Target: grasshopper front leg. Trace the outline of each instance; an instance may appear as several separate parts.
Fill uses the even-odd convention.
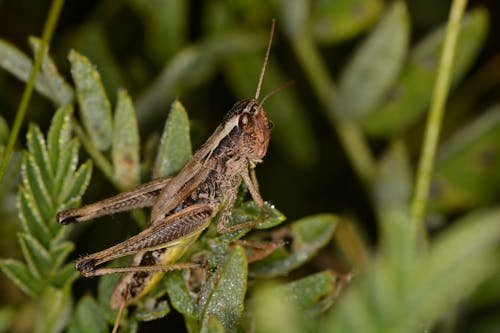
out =
[[[96,266],[109,261],[113,259],[144,251],[173,247],[185,239],[197,234],[207,227],[214,213],[214,209],[211,205],[204,203],[200,203],[185,208],[180,211],[166,217],[164,220],[152,225],[138,234],[116,245],[102,251],[91,254],[80,259],[76,263],[76,267],[82,275],[87,277],[114,273],[134,271],[162,271],[169,270],[164,267],[155,266],[151,267],[144,266],[121,268],[96,268]]]

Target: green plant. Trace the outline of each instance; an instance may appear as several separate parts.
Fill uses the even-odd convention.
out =
[[[298,88],[287,88],[265,102],[274,125],[271,151],[258,178],[270,194],[263,197],[278,202],[281,209],[292,217],[308,215],[318,206],[327,211],[343,211],[343,215],[319,214],[281,225],[285,217],[273,207],[270,219],[259,232],[218,235],[211,226],[183,259],[208,255],[210,276],[205,284],[192,277],[187,286],[185,273],[171,272],[135,307],[128,310],[121,329],[137,331],[139,322],[164,316],[173,309],[182,314],[188,331],[409,332],[428,330],[439,332],[497,332],[500,322],[496,313],[500,300],[497,257],[500,232],[498,203],[500,114],[494,88],[499,83],[495,58],[483,64],[478,56],[490,28],[487,9],[475,6],[462,16],[465,1],[455,0],[449,29],[420,28],[416,1],[342,0],[250,2],[242,1],[212,1],[194,10],[202,22],[192,27],[187,2],[170,0],[149,2],[131,0],[123,3],[98,5],[91,18],[66,35],[71,44],[70,67],[74,87],[61,75],[46,50],[34,89],[58,108],[52,124],[66,119],[106,183],[114,185],[113,194],[149,179],[176,173],[192,154],[191,137],[197,146],[222,116],[208,117],[228,101],[252,95],[262,60],[262,49],[271,17],[277,17],[278,35],[262,89],[267,92],[296,76]],[[40,309],[54,310],[34,322],[37,329],[80,331],[106,331],[117,315],[108,306],[109,293],[119,276],[99,277],[97,291],[72,300],[70,288],[76,276],[70,263],[65,264],[70,245],[50,214],[67,205],[76,204],[86,184],[80,176],[90,177],[89,161],[71,177],[81,185],[71,201],[57,201],[44,211],[45,222],[57,231],[47,240],[27,229],[18,236],[25,261],[2,260],[2,268],[10,276],[31,276],[18,283],[32,294],[41,296]],[[50,157],[51,127],[45,148],[42,132],[35,126],[29,127],[19,198],[31,197],[31,206],[48,207],[47,197],[38,194],[53,186],[44,182],[51,177],[31,176],[26,170],[51,173],[44,149]],[[0,39],[0,66],[23,81],[28,81],[32,60],[11,44]],[[289,241],[265,258],[248,265],[244,249],[237,243],[241,239],[284,239]],[[262,211],[244,199],[244,188],[232,218],[241,222],[262,217]],[[22,307],[9,305],[0,309],[0,330],[9,330],[22,312]],[[438,135],[443,126],[443,144],[439,146],[436,135],[422,146],[422,132],[433,127]],[[132,42],[130,26],[143,28],[144,50]],[[4,147],[8,136],[7,121],[0,122],[0,141]],[[147,222],[146,213],[137,210],[131,218],[143,227]],[[430,103],[437,111],[426,126],[422,121]],[[170,109],[160,140],[158,127],[150,124],[163,120],[166,109]],[[429,14],[443,4],[420,1]],[[426,167],[416,171],[415,162],[423,155]],[[31,44],[35,53],[44,44],[32,37]],[[443,89],[434,95],[433,88],[438,75]],[[55,56],[66,57],[68,51],[52,47]],[[69,237],[83,243],[78,227]],[[70,103],[80,112],[70,122]],[[100,190],[98,177],[90,183],[93,192]],[[443,121],[448,85],[452,91]],[[442,50],[454,57],[439,61]],[[47,250],[33,253],[39,242]],[[338,152],[335,137],[346,155]],[[2,189],[2,202],[10,191]],[[190,118],[180,101],[188,106]],[[365,239],[377,239],[375,245]]]

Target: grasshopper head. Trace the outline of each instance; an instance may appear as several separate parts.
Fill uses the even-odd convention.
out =
[[[233,107],[228,116],[234,119],[236,125],[230,136],[232,141],[237,145],[239,150],[253,163],[260,162],[265,155],[269,144],[271,123],[269,121],[262,105],[257,99],[246,99],[236,103]]]

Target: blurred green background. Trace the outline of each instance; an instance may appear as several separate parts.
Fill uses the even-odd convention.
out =
[[[404,155],[414,170],[420,151],[425,111],[428,106],[442,37],[435,34],[446,22],[451,1],[412,0],[393,8],[394,2],[377,0],[235,1],[130,0],[126,1],[66,1],[49,50],[61,74],[71,83],[68,55],[72,48],[87,56],[100,72],[110,101],[115,106],[119,87],[126,89],[132,97],[138,117],[142,143],[159,136],[172,101],[178,97],[189,113],[193,146],[198,147],[210,134],[235,101],[254,95],[272,17],[276,19],[276,32],[261,96],[292,79],[296,83],[268,99],[265,106],[274,125],[270,148],[263,164],[258,166],[257,173],[262,194],[291,220],[319,212],[337,213],[350,218],[367,249],[375,248],[380,239],[377,225],[378,205],[387,193],[377,195],[375,172],[368,162],[369,177],[354,166],[350,154],[357,150],[340,133],[346,122],[355,126],[374,161],[379,161],[394,144],[404,144]],[[459,46],[436,172],[431,192],[430,213],[426,222],[431,234],[438,234],[447,227],[447,222],[473,209],[498,203],[500,196],[500,44],[498,40],[500,3],[494,0],[470,1],[461,42]],[[28,36],[40,36],[51,2],[44,0],[0,0],[0,37],[31,56]],[[0,191],[0,257],[19,257],[19,250],[14,235],[19,226],[15,202],[18,174],[14,168]],[[111,222],[84,227],[78,233],[76,254],[92,252],[115,243],[136,231],[133,223],[121,223],[125,216]],[[25,85],[6,70],[0,70],[0,113],[10,128]],[[24,139],[28,122],[38,123],[45,132],[56,107],[50,100],[35,92],[30,104],[16,149],[25,147]],[[96,168],[83,202],[92,202],[117,192]],[[350,271],[350,265],[335,255],[337,245],[332,245],[305,269],[334,268],[341,272]],[[25,297],[0,275],[0,305],[18,303]],[[497,301],[473,311],[471,320],[499,311]],[[78,281],[74,290],[80,294],[94,281]],[[468,332],[466,322],[462,331]]]

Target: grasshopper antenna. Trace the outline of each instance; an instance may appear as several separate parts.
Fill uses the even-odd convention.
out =
[[[275,88],[266,94],[263,98],[260,103],[260,106],[262,106],[267,99],[276,93],[287,87],[292,85],[296,83],[295,82],[294,80],[290,80]]]
[[[255,97],[255,99],[258,99],[260,94],[262,84],[264,75],[268,61],[271,47],[275,28],[275,19],[272,19],[272,23],[269,35],[269,38],[265,56],[263,65],[261,71],[257,87]]]

